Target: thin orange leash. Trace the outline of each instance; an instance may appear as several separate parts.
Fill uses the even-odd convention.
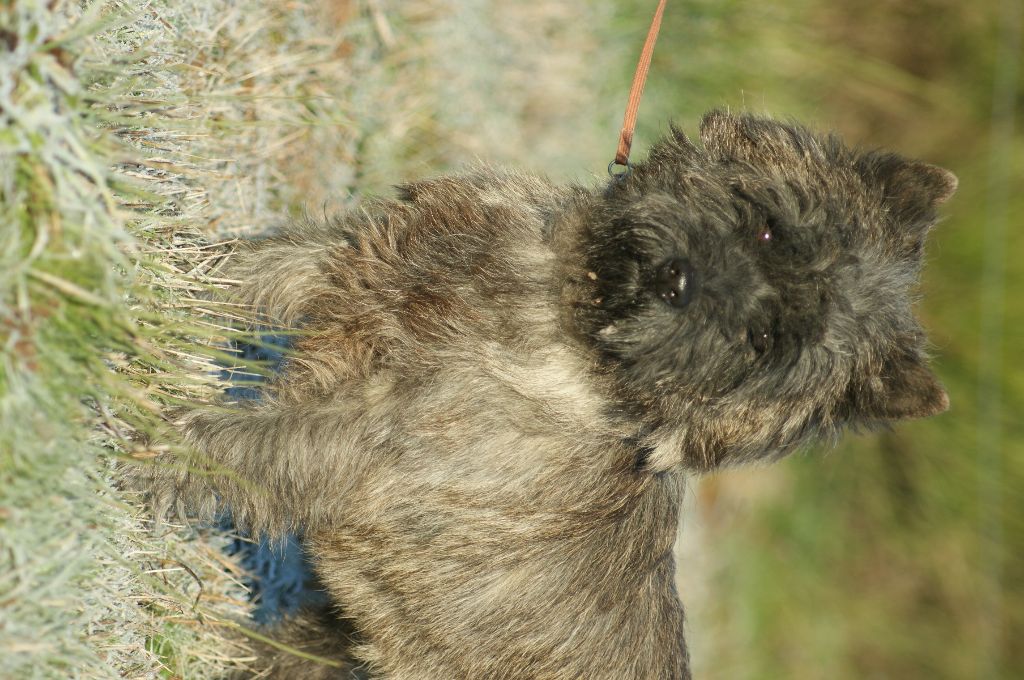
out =
[[[646,39],[640,57],[631,87],[615,158],[608,166],[608,173],[614,177],[623,178],[630,173],[631,166],[629,162],[629,156],[635,128],[638,109],[651,62],[655,43],[659,32],[664,10],[667,0],[660,0],[656,10]],[[618,173],[614,172],[614,165],[625,166],[625,171]]]

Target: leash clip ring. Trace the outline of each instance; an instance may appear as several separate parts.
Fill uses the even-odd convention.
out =
[[[633,165],[631,162],[627,161],[623,164],[614,160],[609,163],[607,170],[610,177],[617,181],[623,181],[632,175]],[[615,170],[616,166],[620,166],[624,169],[620,171]]]

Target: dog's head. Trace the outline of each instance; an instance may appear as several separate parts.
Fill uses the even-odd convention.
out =
[[[887,153],[850,151],[835,136],[818,136],[801,127],[761,118],[712,112],[702,119],[700,148],[675,128],[626,179],[613,180],[591,215],[585,254],[594,297],[578,310],[584,332],[630,394],[640,401],[656,452],[651,464],[664,467],[679,462],[700,469],[785,453],[811,436],[832,433],[846,426],[933,415],[948,407],[947,395],[925,364],[923,331],[911,312],[911,301],[921,265],[925,235],[936,220],[936,207],[954,192],[957,178],[943,169]]]

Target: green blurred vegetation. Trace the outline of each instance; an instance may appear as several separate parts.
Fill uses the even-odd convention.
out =
[[[919,311],[933,343],[936,367],[954,404],[948,413],[928,421],[902,424],[890,432],[848,438],[832,453],[795,456],[773,468],[722,473],[697,485],[697,518],[685,525],[706,537],[697,549],[713,552],[707,574],[683,578],[683,599],[689,603],[696,672],[701,678],[1012,678],[1024,674],[1024,525],[1024,443],[1023,298],[1024,130],[1019,34],[1021,3],[871,0],[859,4],[801,0],[780,5],[742,0],[669,3],[641,111],[638,139],[650,141],[673,118],[691,132],[704,109],[722,106],[796,118],[820,129],[835,129],[854,145],[888,147],[953,169],[962,183],[930,240]],[[624,5],[613,28],[639,49],[654,2]],[[634,62],[624,57],[617,87],[624,93]]]

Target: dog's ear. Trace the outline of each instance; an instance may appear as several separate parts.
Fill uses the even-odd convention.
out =
[[[790,124],[749,114],[733,115],[720,110],[714,110],[705,114],[701,122],[700,135],[705,151],[712,159],[720,161],[736,161],[753,164],[771,172],[789,165],[799,166],[809,163],[819,163],[828,162],[841,146],[835,138],[830,137],[818,138],[807,129],[797,124]]]
[[[883,362],[880,372],[867,378],[863,383],[851,387],[850,399],[854,418],[858,420],[896,420],[926,417],[939,414],[949,408],[948,395],[934,374],[920,357],[909,353],[899,353]]]
[[[646,160],[643,164],[647,172],[665,172],[670,170],[675,171],[681,168],[688,166],[697,153],[697,149],[681,128],[671,123],[669,134],[662,138],[652,146]]]
[[[700,126],[700,136],[701,142],[707,153],[713,157],[720,160],[727,159],[746,160],[757,151],[757,145],[752,130],[747,129],[749,122],[740,117],[734,116],[722,110],[713,110],[708,112],[703,116]]]
[[[880,152],[867,152],[856,161],[855,168],[869,188],[876,192],[887,212],[889,231],[899,254],[910,257],[920,256],[927,233],[937,219],[937,206],[950,198],[957,188],[958,180],[953,173],[938,166],[906,159],[896,154]]]

